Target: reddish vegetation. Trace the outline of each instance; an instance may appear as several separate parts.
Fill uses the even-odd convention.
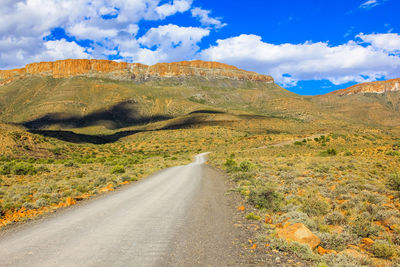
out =
[[[360,93],[383,93],[387,92],[400,91],[400,77],[399,79],[395,79],[384,81],[380,81],[364,83],[355,85],[348,88],[332,92],[332,93],[329,94],[334,94],[342,96],[344,95],[348,95]]]
[[[13,80],[17,77],[29,75],[49,75],[55,78],[64,78],[78,75],[93,76],[99,76],[106,75],[106,77],[121,79],[146,79],[150,77],[181,77],[200,76],[210,78],[228,78],[238,80],[246,80],[268,82],[273,82],[273,78],[266,75],[261,75],[254,72],[245,71],[232,66],[216,62],[194,61],[187,61],[172,63],[159,63],[151,66],[135,63],[118,62],[106,60],[94,60],[78,59],[76,60],[63,60],[52,62],[44,62],[28,64],[25,68],[10,70],[0,70],[0,79],[6,80],[1,83],[5,83],[9,80]]]

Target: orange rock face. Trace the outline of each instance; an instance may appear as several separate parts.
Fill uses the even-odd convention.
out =
[[[362,93],[383,93],[387,92],[400,91],[400,78],[398,79],[394,79],[385,81],[381,81],[365,83],[360,84],[352,86],[348,88],[332,92],[332,93],[329,94],[336,94],[341,96]]]
[[[317,236],[312,233],[304,224],[300,223],[296,223],[291,225],[287,224],[282,228],[277,230],[277,236],[286,240],[290,242],[290,241],[294,241],[307,245],[312,249],[313,249],[319,245],[321,241],[320,240]]]
[[[44,76],[48,75],[57,78],[63,78],[81,75],[92,77],[103,77],[128,80],[144,80],[154,77],[168,78],[173,77],[191,77],[195,76],[207,78],[227,78],[237,80],[241,80],[258,81],[272,83],[273,79],[271,76],[261,75],[254,72],[245,71],[232,66],[216,62],[194,61],[187,61],[172,63],[160,63],[150,66],[137,63],[132,63],[118,62],[106,60],[95,60],[78,59],[74,60],[63,60],[52,62],[44,62],[28,64],[25,68],[12,70],[0,70],[0,79],[3,80],[13,79],[30,75],[40,75]]]

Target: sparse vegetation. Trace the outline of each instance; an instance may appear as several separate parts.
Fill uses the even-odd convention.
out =
[[[63,124],[42,125],[44,130],[50,129],[54,131],[31,134],[23,127],[0,124],[0,226],[27,219],[66,205],[69,198],[76,201],[116,189],[124,184],[135,181],[163,168],[188,163],[194,155],[203,151],[210,151],[210,164],[226,170],[234,186],[231,190],[239,193],[252,209],[242,215],[260,226],[267,214],[272,220],[261,228],[265,244],[274,249],[291,252],[302,258],[324,266],[348,266],[371,265],[371,258],[397,261],[400,242],[400,208],[398,204],[400,193],[399,139],[398,116],[366,118],[369,113],[354,109],[348,112],[334,112],[344,106],[328,99],[304,99],[283,90],[275,84],[246,83],[239,81],[215,81],[218,91],[211,82],[192,81],[195,86],[184,87],[157,81],[148,85],[102,79],[72,78],[67,85],[57,79],[49,78],[45,81],[31,76],[28,81],[19,81],[2,87],[0,104],[9,102],[15,90],[38,93],[36,103],[24,105],[19,98],[0,115],[1,119],[12,121],[27,121],[37,106],[43,106],[43,115],[53,111],[52,96],[77,88],[87,88],[99,94],[97,100],[82,94],[82,106],[66,104],[72,114],[85,114],[68,126],[75,128],[64,131]],[[287,223],[302,223],[321,240],[319,246],[338,253],[320,255],[305,245],[276,238],[276,229]],[[93,117],[93,112],[105,108],[113,119],[86,121]],[[341,253],[350,247],[365,254],[367,259],[360,259]],[[118,102],[130,99],[123,114],[117,113]],[[45,95],[46,91],[34,88],[48,88],[54,91],[49,100]],[[370,238],[375,243],[366,247],[362,238]],[[107,99],[113,93],[113,102],[105,102],[98,99]],[[125,118],[126,114],[135,114],[139,117]],[[373,111],[377,113],[383,108],[377,105]],[[64,102],[75,102],[67,97]],[[368,118],[368,126],[362,125]]]

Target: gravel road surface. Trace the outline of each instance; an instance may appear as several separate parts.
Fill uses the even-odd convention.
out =
[[[157,173],[146,179],[109,194],[89,201],[43,219],[0,234],[0,266],[231,266],[244,265],[238,257],[240,249],[237,241],[233,235],[232,215],[225,198],[225,187],[223,179],[218,172],[205,164],[206,154],[201,154],[189,165],[173,167]]]

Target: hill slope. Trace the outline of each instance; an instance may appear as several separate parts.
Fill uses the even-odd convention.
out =
[[[344,89],[332,92],[325,95],[312,97],[312,101],[320,107],[318,109],[324,110],[330,114],[334,118],[341,120],[346,120],[369,125],[397,127],[400,125],[400,79],[393,79],[393,80],[364,83],[360,84]]]
[[[55,125],[59,128],[71,128],[101,125],[109,129],[121,128],[185,115],[197,110],[210,110],[248,112],[252,113],[273,115],[287,113],[287,107],[282,107],[282,102],[289,103],[293,102],[292,107],[297,108],[307,104],[301,97],[282,88],[274,83],[272,77],[242,70],[235,67],[219,63],[198,61],[182,62],[149,66],[101,60],[66,60],[62,61],[29,64],[26,68],[0,72],[1,83],[0,90],[0,120],[4,122],[23,124],[30,128],[47,128]]]

